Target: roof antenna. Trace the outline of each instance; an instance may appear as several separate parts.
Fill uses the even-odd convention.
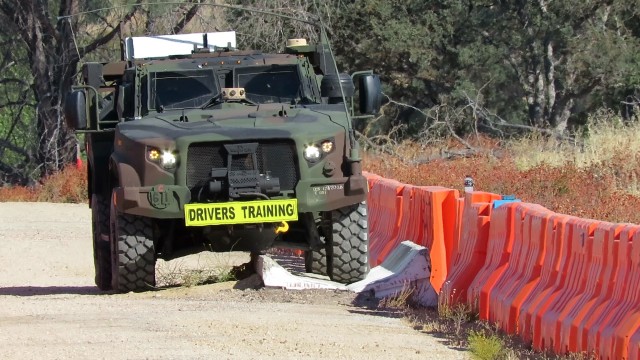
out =
[[[67,18],[70,29],[72,36],[74,44],[78,57],[78,61],[82,60],[81,59],[81,58],[76,40],[76,38],[71,21],[71,17]]]

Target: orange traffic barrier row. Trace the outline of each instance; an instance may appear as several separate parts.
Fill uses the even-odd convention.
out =
[[[607,223],[556,214],[536,205],[526,204],[508,204],[494,211],[488,245],[487,262],[472,283],[466,300],[470,304],[476,303],[481,317],[499,325],[506,332],[519,335],[539,350],[551,350],[557,353],[584,352],[594,353],[601,359],[640,359],[640,271],[640,226]],[[483,299],[483,292],[486,288],[488,296]],[[493,230],[494,225],[506,231]]]
[[[370,249],[372,265],[380,264],[400,241],[411,240],[430,249],[433,287],[440,292],[440,304],[451,306],[465,302],[480,314],[480,318],[496,324],[508,333],[517,334],[540,350],[551,350],[557,353],[576,352],[594,353],[601,359],[640,359],[640,225],[616,224],[557,214],[535,204],[511,203],[492,209],[492,201],[501,199],[499,195],[481,192],[470,192],[460,199],[456,190],[437,187],[417,187],[367,174],[370,190],[369,199]]]
[[[540,350],[551,350],[557,353],[576,352],[595,353],[599,359],[640,359],[640,225],[606,223],[558,214],[534,204],[511,203],[492,209],[492,202],[502,197],[492,193],[471,192],[459,199],[457,190],[407,185],[368,173],[369,189],[370,252],[372,265],[378,265],[399,242],[411,240],[430,249],[432,285],[440,294],[440,303],[449,306],[466,303],[479,313],[480,318],[496,324],[508,333],[516,334]]]

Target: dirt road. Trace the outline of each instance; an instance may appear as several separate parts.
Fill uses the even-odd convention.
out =
[[[178,288],[135,294],[103,294],[94,287],[90,226],[90,211],[85,204],[0,203],[0,359],[54,358],[165,359],[297,359],[306,358],[329,359],[466,359],[466,353],[448,348],[439,340],[413,330],[401,319],[352,305],[353,294],[329,291],[235,290],[232,282],[188,288]],[[187,260],[208,264],[221,259],[220,254],[203,254]]]

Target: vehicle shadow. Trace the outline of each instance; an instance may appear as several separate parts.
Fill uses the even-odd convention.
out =
[[[50,295],[100,295],[105,293],[94,286],[10,286],[8,287],[0,287],[0,296],[15,296],[24,297]]]

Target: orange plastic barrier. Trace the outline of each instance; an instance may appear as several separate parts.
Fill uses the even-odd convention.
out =
[[[631,360],[640,360],[640,330],[638,330],[630,337],[629,344],[628,359]]]
[[[499,195],[480,192],[467,193],[461,200],[456,190],[437,187],[416,187],[368,174],[369,191],[370,252],[373,266],[381,263],[400,241],[411,240],[430,249],[432,282],[436,291],[440,290],[440,303],[451,306],[465,301],[480,313],[480,318],[497,324],[508,333],[516,333],[539,350],[552,350],[557,353],[574,352],[592,352],[602,359],[640,359],[640,225],[607,223],[556,214],[536,204],[510,203],[492,211],[492,201],[500,199]]]
[[[564,242],[564,231],[566,223],[569,221],[569,217],[555,213],[550,217],[546,232],[546,253],[541,270],[539,279],[527,298],[523,300],[518,317],[518,332],[523,339],[528,342],[533,340],[536,337],[540,338],[540,321],[537,317],[547,305],[547,301],[549,297],[556,290],[560,275],[561,268],[562,252]]]
[[[426,220],[424,215],[416,216],[413,214],[422,214],[420,201],[416,201],[415,196],[415,187],[410,185],[405,185],[401,188],[398,188],[398,195],[400,199],[398,215],[398,229],[394,236],[389,236],[381,248],[376,254],[375,260],[377,265],[381,264],[390,252],[401,242],[405,240],[410,240],[417,244],[422,236],[422,222]]]
[[[489,313],[489,319],[500,325],[504,331],[514,334],[518,331],[518,317],[523,303],[529,296],[539,281],[541,269],[546,253],[546,239],[547,229],[552,212],[538,205],[521,203],[517,205],[514,218],[514,243],[508,267],[503,275],[489,295],[490,308]]]
[[[597,222],[592,220],[587,220],[571,217],[566,226],[565,241],[566,246],[563,250],[563,259],[560,281],[555,293],[550,297],[545,310],[540,316],[541,322],[541,335],[538,342],[534,342],[534,346],[540,349],[552,349],[558,353],[560,349],[560,327],[559,322],[564,310],[571,306],[584,291],[586,280],[586,259],[590,246],[593,242],[593,235]]]
[[[453,256],[451,271],[448,274],[440,295],[440,302],[450,306],[466,301],[468,288],[475,276],[483,267],[485,262],[491,210],[491,201],[501,199],[500,195],[481,192],[472,192],[465,194],[465,198],[460,235],[458,242],[458,251]]]
[[[458,191],[441,187],[417,187],[415,190],[415,201],[423,205],[419,213],[422,214],[422,221],[420,225],[422,228],[422,238],[417,238],[416,243],[426,247],[430,250],[431,268],[431,283],[436,292],[440,292],[442,285],[446,279],[450,265],[451,251],[455,242],[455,233],[454,229],[457,219]],[[415,219],[416,211],[408,215]]]
[[[363,174],[366,178],[368,182],[368,189],[370,192],[372,188],[376,182],[382,180],[386,180],[386,179],[376,174],[365,172],[363,172]]]
[[[593,243],[587,259],[587,266],[585,290],[581,297],[562,315],[560,334],[560,353],[581,351],[586,349],[586,343],[582,343],[582,336],[578,334],[586,319],[593,314],[593,310],[601,301],[601,294],[607,292],[612,282],[612,276],[617,256],[617,251],[621,229],[625,226],[619,224],[599,223],[594,232]]]
[[[381,253],[384,249],[389,239],[395,239],[398,231],[398,223],[400,219],[400,213],[402,206],[402,199],[401,195],[405,185],[393,180],[383,179],[375,180],[369,193],[368,200],[369,243],[370,257],[370,263],[371,267],[379,265],[378,259]]]
[[[582,336],[582,348],[586,347],[588,351],[600,352],[600,342],[602,333],[615,314],[615,311],[623,301],[626,291],[630,285],[631,271],[630,267],[631,239],[638,230],[638,226],[630,226],[623,227],[618,245],[617,257],[615,261],[614,270],[610,290],[602,294],[603,298],[602,302],[593,310],[592,314],[584,324]],[[577,336],[580,338],[580,331]]]
[[[609,321],[607,321],[600,338],[599,355],[604,359],[622,359],[628,357],[629,347],[629,338],[640,329],[640,232],[636,231],[633,235],[631,243],[630,256],[629,262],[630,266],[628,270],[630,272],[623,296],[622,300],[612,314]]]
[[[513,203],[503,205],[496,209],[493,209],[491,214],[489,235],[487,245],[487,256],[484,267],[481,269],[469,287],[467,295],[467,303],[472,305],[474,311],[478,311],[480,319],[485,320],[489,320],[489,294],[506,269],[508,264],[512,248],[514,235],[513,228],[513,219],[517,203]]]

